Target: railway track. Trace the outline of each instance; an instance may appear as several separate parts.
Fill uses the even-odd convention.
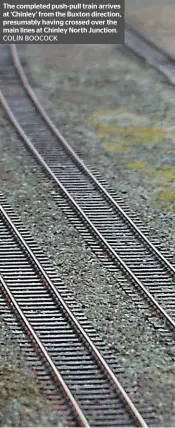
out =
[[[171,53],[167,51],[159,44],[154,42],[146,36],[128,24],[126,24],[125,31],[125,46],[141,58],[145,60],[152,66],[156,69],[163,75],[164,75],[170,84],[174,86],[175,84],[175,57]]]
[[[6,202],[0,193],[0,287],[2,292],[0,296],[0,312],[4,319],[11,324],[19,338],[20,343],[27,353],[27,357],[31,360],[40,380],[44,382],[44,389],[59,405],[69,426],[138,426],[146,428],[147,424],[123,388],[117,376],[124,377],[124,371],[117,360],[101,341],[60,279],[56,277],[54,271],[49,267],[46,259]],[[19,329],[21,325],[26,334],[21,337]],[[144,412],[146,417],[150,418],[149,410],[145,408]],[[61,396],[62,392],[64,397],[64,402]],[[4,304],[4,299],[9,309]]]
[[[83,163],[65,140],[43,109],[31,88],[24,73],[15,45],[11,47],[12,58],[4,47],[3,59],[1,69],[1,86],[3,87],[2,104],[8,115],[27,147],[32,153],[39,164],[56,185],[56,199],[74,223],[94,251],[107,266],[111,270],[115,272],[119,267],[133,283],[125,287],[126,291],[137,304],[144,306],[146,301],[154,311],[158,312],[162,320],[157,326],[168,342],[172,340],[171,332],[174,332],[175,322],[175,294],[174,283],[175,269],[168,251],[160,252],[157,246],[148,239],[146,230],[140,229],[141,222],[134,214],[130,213],[127,207],[120,197],[110,189],[97,173],[92,173],[88,167]]]

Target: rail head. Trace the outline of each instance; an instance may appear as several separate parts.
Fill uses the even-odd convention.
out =
[[[65,397],[72,409],[77,422],[79,423],[81,427],[85,427],[88,428],[89,426],[88,422],[86,418],[70,390],[67,386],[63,378],[57,369],[55,365],[42,343],[29,322],[21,309],[10,291],[10,290],[2,275],[0,275],[0,285],[3,293],[13,307],[20,321],[28,335],[31,341],[37,349],[42,357],[49,368],[55,381],[62,391]]]
[[[84,343],[88,348],[95,359],[97,363],[102,369],[104,373],[113,386],[130,413],[138,426],[146,428],[147,424],[146,423],[130,398],[113,372],[95,345],[79,322],[74,315],[58,291],[39,261],[38,260],[10,218],[8,214],[1,204],[0,206],[0,216],[4,219],[5,223],[12,232],[17,241],[23,249],[39,272],[41,276],[44,280],[44,285],[48,287],[51,291],[52,295],[55,299],[61,306],[72,325],[74,326],[80,337]],[[13,297],[9,291],[7,294],[7,286],[1,275],[1,283],[8,296]],[[75,408],[75,409],[79,418],[83,416],[81,410]],[[73,396],[69,398],[73,404],[75,404]],[[13,305],[17,309],[14,301],[12,301]],[[29,325],[25,325],[29,332]],[[24,320],[21,313],[20,312],[20,317]],[[81,425],[84,426],[89,426],[87,425]]]
[[[159,313],[165,320],[174,332],[175,326],[175,322],[170,315],[166,312],[152,295],[137,277],[111,246],[95,226],[87,216],[81,208],[69,193],[58,179],[39,153],[35,148],[21,127],[16,120],[7,103],[3,95],[1,93],[1,101],[9,117],[27,146],[43,169],[52,179],[56,183],[59,188],[61,192],[71,205],[76,213],[78,213],[84,221],[88,227],[91,232],[92,230],[98,240],[103,243],[103,245],[108,252],[117,262],[122,268],[123,271],[128,275],[150,302],[152,306],[154,306]]]
[[[81,209],[71,197],[65,190],[62,185],[49,168],[45,163],[43,159],[35,149],[33,146],[33,152],[36,156],[42,165],[45,169],[52,177],[57,183],[61,189],[71,201],[75,207],[75,208],[79,210],[81,214],[87,222],[87,218]],[[102,190],[106,194],[108,199],[110,198],[111,202],[114,203],[118,210],[118,205],[116,202],[109,194],[106,190],[98,181],[92,174],[84,165],[82,161],[78,158],[76,154],[73,151],[73,153],[78,160],[81,164],[80,166],[84,168],[88,171],[88,175],[97,183],[98,188]],[[129,398],[127,395],[117,383],[116,386],[120,392],[123,397],[123,400],[129,405],[131,410],[132,408],[132,402],[128,402],[128,398]],[[22,129],[18,123],[18,131],[22,137],[23,138],[27,141],[27,137]],[[145,426],[146,428],[146,425],[142,418],[137,417],[137,423],[141,426]],[[127,215],[125,212],[124,214],[126,221],[128,217],[131,226],[133,224],[135,229],[136,228],[139,230],[137,227],[132,221]],[[90,222],[89,224],[91,228],[93,226],[95,232],[99,237],[99,238],[104,240],[104,239],[94,227]],[[120,262],[119,258],[113,250],[112,249],[113,254],[118,260]],[[15,119],[11,111],[11,118],[12,122]],[[123,214],[123,211],[121,207],[119,207],[119,211]],[[141,231],[139,231],[143,236],[147,241],[147,238],[143,235]],[[28,142],[30,146],[31,143],[29,139],[28,138]],[[134,413],[135,409],[133,408],[132,414],[134,415]],[[134,281],[138,279],[133,277]],[[94,350],[92,346],[91,348],[94,353]],[[69,145],[69,148],[72,152],[72,150]],[[59,136],[59,140],[61,138],[60,137],[61,133]],[[167,262],[166,258],[164,262]],[[148,240],[149,244],[150,246],[150,242]],[[109,247],[109,244],[107,243],[108,247]],[[111,248],[108,248],[110,250],[111,252]],[[103,243],[106,245],[106,242]],[[49,286],[51,285],[48,282]],[[173,327],[175,326],[173,323]],[[135,418],[136,420],[136,416],[135,414]],[[125,268],[124,264],[123,267]],[[140,286],[139,282],[138,285]],[[66,144],[68,144],[67,141]],[[158,251],[157,248],[156,251]],[[128,273],[130,273],[129,270]],[[5,101],[4,104],[5,106]],[[175,274],[175,269],[174,272]]]
[[[28,95],[34,104],[41,117],[42,117],[49,127],[52,132],[57,138],[72,159],[80,170],[84,172],[84,173],[101,193],[104,197],[111,205],[136,234],[140,239],[155,255],[169,271],[171,274],[175,275],[175,268],[164,256],[158,249],[145,235],[129,216],[124,210],[110,194],[106,189],[99,181],[85,164],[80,158],[74,151],[58,129],[54,124],[39,101],[35,93],[29,83],[25,72],[20,60],[16,45],[12,44],[10,47],[14,65],[21,81]]]
[[[137,28],[134,27],[131,23],[127,22],[125,24],[125,30],[130,32],[136,35],[141,39],[143,40],[158,51],[163,55],[170,61],[174,63],[175,63],[175,57],[168,49],[164,48],[161,44],[154,40],[154,41],[147,35],[142,30],[142,32]]]

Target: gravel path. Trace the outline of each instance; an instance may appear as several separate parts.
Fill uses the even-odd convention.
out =
[[[115,46],[97,45],[50,46],[28,45],[25,49],[28,58],[31,78],[36,90],[69,141],[76,150],[81,152],[86,162],[96,167],[128,202],[132,208],[139,213],[150,228],[150,234],[155,230],[162,241],[174,252],[173,229],[173,210],[174,200],[171,195],[173,166],[172,150],[174,142],[173,124],[174,114],[174,96],[171,90],[153,70],[147,69],[133,59],[125,57]],[[146,312],[138,311],[122,290],[119,273],[114,278],[100,263],[52,199],[49,186],[46,181],[40,185],[40,180],[35,173],[36,167],[22,147],[16,148],[17,140],[6,121],[2,117],[0,170],[2,179],[2,191],[6,196],[8,201],[31,231],[38,243],[43,244],[45,252],[54,265],[58,273],[64,280],[82,306],[88,317],[113,349],[120,352],[121,360],[136,386],[150,405],[154,402],[155,410],[160,426],[175,426],[174,399],[174,348],[170,349],[160,341],[148,320]],[[168,192],[168,204],[162,195],[163,191]]]

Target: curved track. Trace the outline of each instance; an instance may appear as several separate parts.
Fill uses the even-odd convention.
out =
[[[99,252],[99,247],[109,255],[108,264],[109,268],[115,269],[116,265],[121,267],[123,271],[132,281],[136,288],[159,313],[166,324],[174,330],[175,324],[175,300],[174,281],[175,271],[168,253],[163,255],[157,248],[138,227],[139,221],[137,219],[137,225],[128,213],[128,209],[118,195],[107,189],[106,185],[93,174],[78,157],[48,117],[29,85],[20,62],[15,45],[11,46],[13,62],[5,49],[1,78],[1,84],[3,88],[2,103],[9,117],[29,149],[46,172],[56,184],[58,192],[56,198],[70,217],[73,209],[79,219],[78,228],[94,250],[103,260],[105,255]],[[132,289],[128,291],[137,302],[139,297],[133,295]],[[14,64],[20,77],[19,81],[14,68]],[[61,194],[64,199],[59,199]],[[166,327],[165,333],[169,332]]]
[[[160,45],[154,42],[146,36],[128,24],[126,24],[125,33],[125,46],[128,48],[141,58],[145,60],[152,66],[164,75],[170,84],[174,86],[175,84],[175,57],[171,53],[167,51]]]
[[[64,408],[68,407],[67,417],[74,425],[83,426],[138,426],[147,427],[146,423],[132,402],[116,376],[109,366],[108,361],[115,367],[115,371],[120,375],[123,371],[118,362],[111,356],[110,351],[106,351],[102,341],[98,339],[94,330],[83,315],[60,279],[56,278],[49,268],[48,263],[27,232],[22,226],[1,195],[0,196],[0,240],[1,244],[0,265],[0,286],[4,296],[32,343],[44,366],[40,372],[40,377],[48,377],[48,371],[52,376],[53,384],[49,385],[49,393],[58,400],[62,391],[65,398]],[[1,300],[1,312],[5,311]],[[23,347],[26,348],[26,341]]]

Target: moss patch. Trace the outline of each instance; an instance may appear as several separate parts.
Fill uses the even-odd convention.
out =
[[[168,141],[170,135],[175,133],[174,129],[171,130],[171,133],[164,125],[164,128],[159,126],[156,122],[153,123],[148,119],[136,113],[128,112],[123,110],[114,110],[101,110],[90,115],[87,119],[87,123],[90,128],[96,131],[98,137],[103,145],[105,141],[105,147],[108,151],[107,138],[111,151],[111,139],[113,143],[113,148],[116,152],[116,146],[120,145],[121,151],[122,151],[126,144],[132,151],[132,145],[141,144],[152,145],[156,143],[160,143],[163,144],[167,139]]]
[[[159,202],[162,206],[166,212],[170,212],[175,211],[175,190],[170,188],[167,188],[159,192],[157,192],[156,197],[157,198],[159,199]]]
[[[87,123],[91,130],[95,131],[99,142],[101,143],[105,151],[122,154],[122,158],[123,166],[129,170],[137,172],[142,175],[143,182],[151,184],[154,187],[152,196],[165,211],[169,211],[174,210],[174,201],[175,197],[174,193],[173,184],[175,180],[175,167],[173,164],[173,139],[175,135],[175,131],[174,127],[169,126],[166,120],[162,123],[158,123],[152,119],[129,111],[116,109],[112,110],[102,110],[95,112],[87,118]],[[166,163],[166,152],[167,154],[169,164]],[[157,158],[161,159],[158,164]],[[157,154],[159,150],[159,157]]]

